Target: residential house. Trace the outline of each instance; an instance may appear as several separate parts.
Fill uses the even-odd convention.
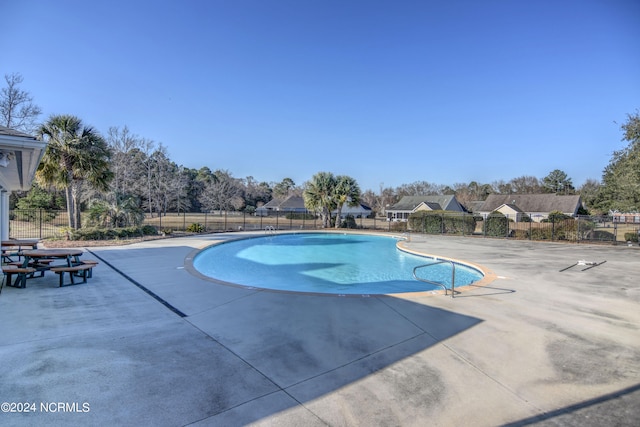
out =
[[[275,198],[262,206],[256,209],[255,216],[266,216],[275,215],[280,212],[291,213],[309,213],[304,203],[304,198],[300,196],[290,196],[285,198]],[[371,208],[362,204],[352,207],[345,203],[340,214],[343,219],[349,214],[355,218],[370,216],[371,212]],[[337,214],[337,210],[335,210],[331,213]]]
[[[618,211],[610,211],[609,214],[613,217],[613,222],[620,223],[631,223],[636,224],[640,223],[640,213],[636,212],[627,213],[623,213]]]
[[[305,206],[303,197],[294,195],[283,198],[275,198],[264,205],[256,209],[255,216],[266,216],[275,215],[280,212],[289,213],[307,213],[308,211]]]
[[[0,125],[0,238],[6,241],[9,237],[9,194],[14,191],[27,191],[30,187],[38,166],[44,154],[47,144],[29,135]]]
[[[441,210],[459,212],[465,212],[464,207],[459,203],[454,195],[431,195],[429,196],[403,196],[399,202],[386,209],[388,221],[407,221],[409,217],[412,213],[424,210]]]
[[[481,215],[486,218],[491,212],[498,211],[517,222],[522,220],[525,214],[536,223],[548,218],[550,212],[557,211],[571,217],[575,217],[582,206],[580,195],[533,194],[490,194],[481,206],[474,213]]]
[[[350,206],[346,203],[342,206],[341,214],[341,218],[344,219],[348,216],[352,216],[354,218],[367,218],[372,213],[372,209],[368,206],[363,204],[359,204],[355,206]],[[337,215],[337,209],[331,212],[333,215]]]

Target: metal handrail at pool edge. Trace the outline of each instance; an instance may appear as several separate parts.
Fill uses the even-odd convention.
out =
[[[436,259],[433,263],[422,265],[414,267],[413,272],[413,277],[417,280],[430,284],[437,286],[441,286],[445,291],[445,295],[447,295],[447,289],[445,285],[441,283],[421,278],[416,275],[416,271],[417,269],[436,265],[444,263],[448,263],[451,264],[452,268],[451,293],[451,297],[454,298],[455,293],[454,289],[455,279],[455,262],[448,260],[438,260]]]

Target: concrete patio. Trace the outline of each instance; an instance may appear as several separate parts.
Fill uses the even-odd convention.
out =
[[[637,426],[640,418],[640,248],[415,235],[408,248],[477,263],[499,276],[485,287],[471,287],[453,298],[428,293],[399,296],[346,297],[303,295],[221,285],[190,273],[189,262],[197,250],[220,240],[244,236],[244,232],[150,241],[123,247],[88,248],[85,258],[101,260],[88,284],[59,288],[55,274],[27,281],[27,289],[3,288],[0,297],[0,400],[2,407],[0,426],[102,426],[106,425],[207,426],[273,425],[278,426],[495,426],[500,425]],[[559,272],[580,260],[607,262],[583,272],[583,265]],[[10,412],[26,406],[31,412]]]

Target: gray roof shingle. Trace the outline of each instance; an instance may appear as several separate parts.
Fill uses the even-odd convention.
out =
[[[581,205],[581,200],[579,195],[534,194],[510,194],[506,195],[490,194],[487,198],[478,211],[481,212],[491,212],[503,205],[516,205],[522,212],[550,212],[556,210],[565,213],[575,213]]]
[[[19,137],[27,138],[35,140],[36,138],[32,136],[22,132],[12,129],[8,128],[4,126],[0,125],[0,135],[4,135],[8,136]]]
[[[393,211],[411,211],[423,202],[429,204],[436,204],[440,206],[440,209],[447,209],[456,195],[427,195],[425,196],[403,196],[402,199],[387,210]]]

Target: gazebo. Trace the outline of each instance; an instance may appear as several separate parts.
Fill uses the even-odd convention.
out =
[[[30,188],[37,168],[44,154],[47,144],[27,134],[0,125],[0,238],[6,241],[9,237],[9,196],[12,191],[25,191]]]

